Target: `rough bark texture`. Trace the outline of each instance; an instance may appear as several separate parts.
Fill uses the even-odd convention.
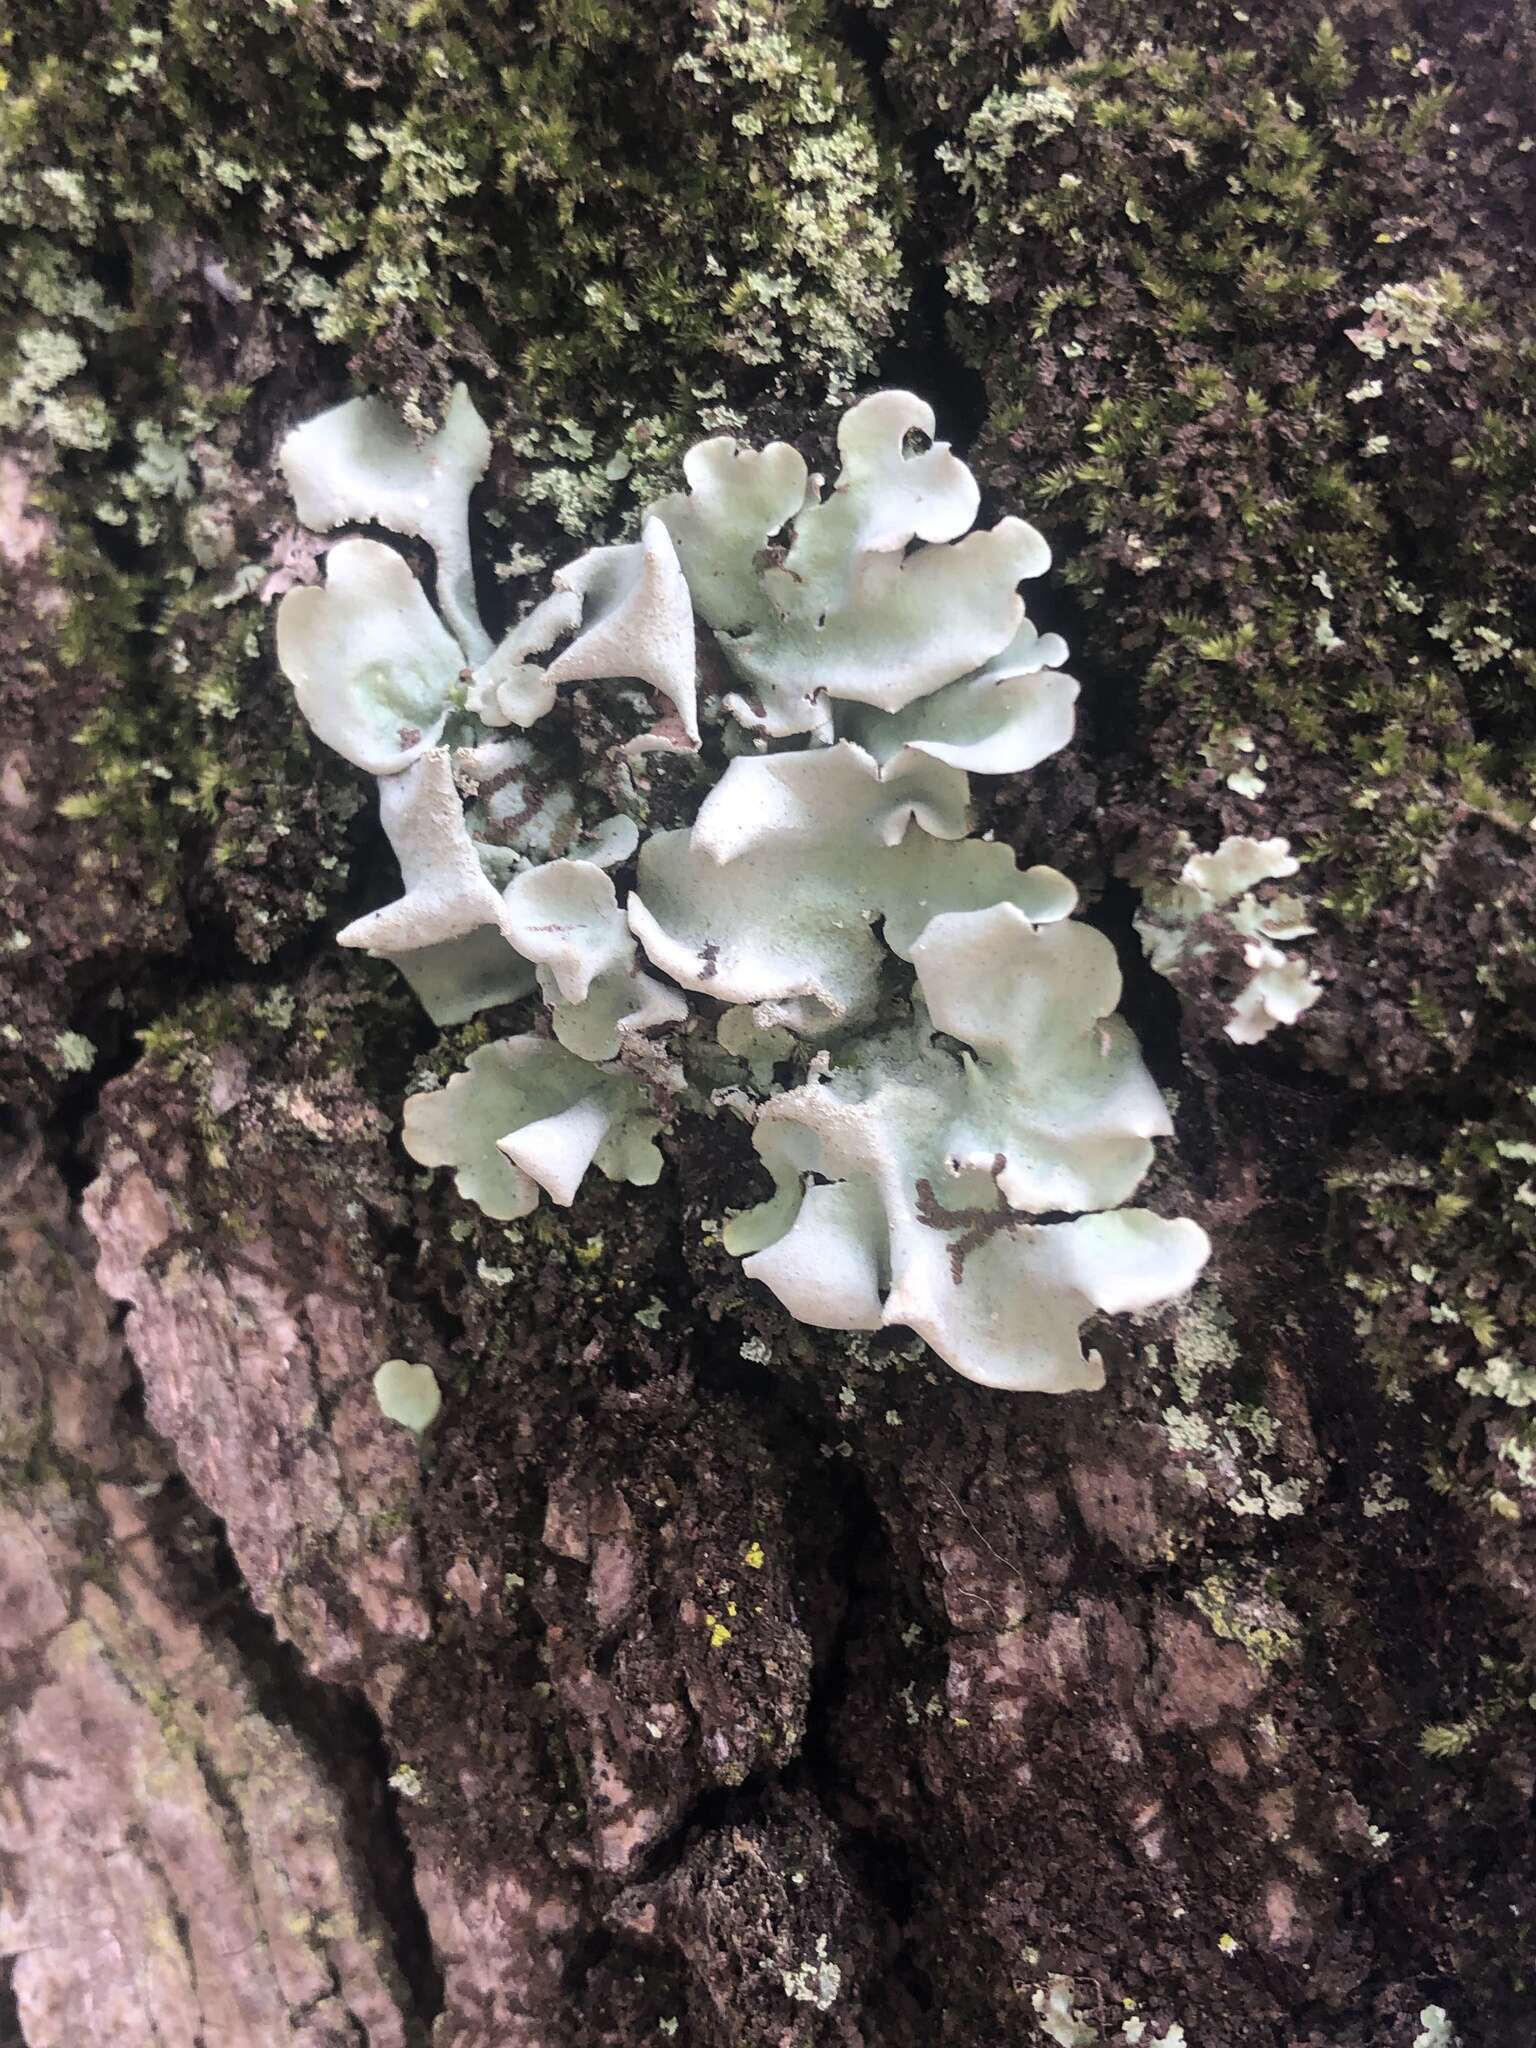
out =
[[[32,2048],[436,2044],[436,2048],[1025,2048],[1518,2048],[1536,2033],[1536,1044],[1536,650],[1536,22],[1527,6],[1177,1],[855,0],[15,0],[0,101],[0,1066],[7,1091],[0,1366],[0,2039]],[[1108,1390],[1066,1399],[988,1394],[908,1345],[807,1332],[743,1282],[713,1226],[760,1192],[743,1137],[682,1118],[656,1191],[589,1188],[571,1210],[492,1225],[403,1157],[398,1105],[434,1035],[380,968],[335,952],[335,924],[390,888],[363,781],[307,741],[272,658],[271,599],[314,568],[271,466],[285,428],[351,386],[380,388],[427,421],[456,376],[470,378],[503,448],[476,511],[493,615],[593,535],[617,533],[723,410],[820,453],[835,398],[878,377],[921,389],[1004,508],[1037,518],[1058,550],[1043,620],[1071,639],[1085,710],[1073,750],[997,793],[985,823],[1081,879],[1127,970],[1126,1009],[1179,1113],[1154,1194],[1212,1231],[1211,1275],[1177,1313],[1104,1331]],[[1133,891],[1230,831],[1286,834],[1303,854],[1325,1000],[1261,1049],[1224,1038],[1233,959],[1216,950],[1170,989],[1139,960]],[[434,1366],[445,1412],[424,1453],[377,1412],[370,1376],[391,1355]]]

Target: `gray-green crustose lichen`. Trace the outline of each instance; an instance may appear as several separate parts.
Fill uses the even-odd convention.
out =
[[[683,1100],[745,1120],[776,1191],[729,1223],[725,1244],[804,1323],[858,1332],[905,1324],[966,1375],[988,1384],[1059,1391],[1102,1384],[1103,1366],[1077,1340],[1089,1313],[1151,1307],[1187,1289],[1210,1250],[1200,1227],[1128,1207],[1170,1118],[1115,1007],[1121,981],[1110,942],[1071,916],[1077,893],[1065,876],[968,834],[970,775],[1025,771],[1066,743],[1077,693],[1060,640],[1029,623],[1016,585],[1049,565],[1046,543],[1020,518],[971,532],[979,491],[910,393],[876,392],[844,415],[832,489],[784,442],[757,451],[719,436],[686,455],[686,489],[655,501],[634,542],[593,548],[553,574],[551,591],[495,642],[481,622],[472,570],[468,500],[491,460],[491,440],[464,387],[455,388],[438,432],[420,439],[379,399],[353,400],[296,428],[279,453],[300,517],[319,530],[378,524],[427,543],[435,560],[434,603],[396,548],[355,535],[331,543],[324,580],[288,591],[278,617],[278,653],[306,720],[331,747],[378,778],[381,818],[402,870],[403,894],[347,926],[340,941],[398,965],[435,1021],[448,1027],[537,994],[533,1029],[485,1039],[446,1084],[409,1097],[402,1138],[414,1159],[454,1169],[459,1194],[505,1223],[574,1199],[592,1164],[613,1181],[651,1186],[664,1167],[657,1139]],[[646,788],[668,758],[695,762],[708,789],[690,827],[651,831]],[[561,734],[599,702],[614,725],[602,772],[573,778]],[[723,676],[699,661],[706,634]]]

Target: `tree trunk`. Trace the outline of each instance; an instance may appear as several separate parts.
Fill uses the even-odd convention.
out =
[[[1536,18],[1529,5],[1041,4],[1009,0],[217,0],[15,0],[4,58],[0,452],[0,1068],[7,1091],[0,1463],[0,2042],[35,2048],[387,2048],[1033,2048],[1514,2048],[1536,2035],[1536,1544],[1536,847]],[[319,573],[273,460],[285,431],[353,390],[376,389],[425,427],[464,378],[498,437],[475,513],[482,602],[499,628],[585,545],[629,533],[704,432],[790,437],[825,468],[836,410],[880,382],[919,390],[1002,513],[1035,519],[1056,550],[1038,621],[1068,638],[1083,699],[1071,748],[982,795],[978,828],[1071,874],[1121,956],[1127,1016],[1176,1115],[1149,1200],[1209,1230],[1207,1277],[1172,1310],[1095,1326],[1103,1392],[1010,1395],[966,1382],[905,1333],[842,1336],[797,1325],[721,1246],[721,1222],[764,1192],[746,1131],[697,1102],[668,1125],[655,1190],[588,1181],[573,1206],[495,1223],[402,1151],[401,1101],[441,1040],[385,966],[335,948],[336,928],[394,890],[366,779],[311,743],[273,656],[273,600]],[[1132,928],[1196,853],[1233,834],[1290,841],[1320,1002],[1258,1045],[1230,1032],[1251,941],[1214,916],[1164,978]],[[421,1443],[379,1411],[372,1376],[391,1357],[433,1367],[444,1409]]]

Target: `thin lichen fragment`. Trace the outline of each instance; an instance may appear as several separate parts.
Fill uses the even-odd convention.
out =
[[[1283,1443],[1280,1419],[1250,1387],[1253,1375],[1231,1313],[1214,1280],[1207,1278],[1181,1304],[1173,1326],[1171,1347],[1152,1346],[1148,1363],[1156,1370],[1163,1368],[1165,1347],[1173,1352],[1159,1416],[1169,1445],[1191,1490],[1241,1520],[1284,1521],[1305,1514],[1313,1493],[1311,1474],[1277,1464],[1291,1444]]]

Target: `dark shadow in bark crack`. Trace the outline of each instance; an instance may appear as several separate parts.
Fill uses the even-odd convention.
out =
[[[846,1753],[837,1735],[850,1687],[851,1660],[864,1634],[892,1627],[892,1616],[907,1604],[898,1582],[897,1568],[880,1512],[861,1474],[850,1465],[839,1470],[840,1549],[848,1564],[846,1604],[837,1635],[814,1673],[803,1754],[804,1771],[823,1809],[836,1828],[841,1852],[872,1908],[884,1917],[893,1935],[889,1970],[919,2011],[933,2011],[938,1997],[918,1954],[903,1934],[917,1915],[930,1877],[907,1844],[858,1821],[849,1811],[859,1795],[856,1783],[850,1783]]]
[[[13,1962],[8,1959],[0,1967],[0,2048],[26,2048],[21,2029],[21,2021],[13,1984]]]
[[[398,1797],[389,1783],[391,1761],[378,1718],[360,1694],[312,1678],[294,1646],[280,1639],[270,1619],[255,1606],[219,1523],[214,1524],[210,1565],[222,1597],[215,1613],[203,1622],[236,1653],[265,1718],[303,1738],[330,1777],[343,1806],[349,1848],[391,1935],[393,1959],[409,1992],[414,2016],[428,2028],[443,2008],[443,1982],[415,1884],[415,1862],[401,1816]]]

